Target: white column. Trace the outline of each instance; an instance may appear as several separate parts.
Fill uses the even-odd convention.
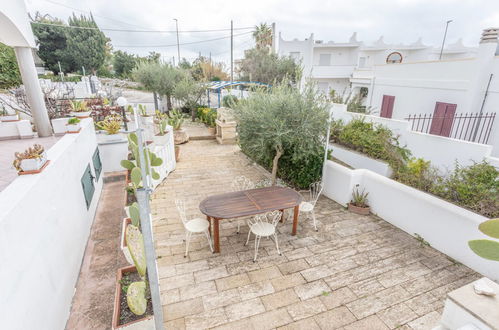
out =
[[[50,123],[48,114],[39,82],[32,53],[32,49],[28,47],[14,47],[15,52],[17,59],[28,102],[30,107],[32,115],[39,137],[52,136],[52,129]]]

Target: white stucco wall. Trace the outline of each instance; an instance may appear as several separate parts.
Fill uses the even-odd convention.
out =
[[[499,280],[499,263],[481,258],[473,253],[468,246],[468,240],[488,238],[478,230],[478,225],[488,219],[431,195],[407,186],[368,170],[352,170],[331,161],[327,161],[324,171],[324,195],[329,198],[343,205],[349,202],[354,187],[358,183],[360,188],[369,193],[369,204],[373,213],[411,235],[417,234],[424,238],[434,248],[480,273],[494,280]]]
[[[0,312],[1,328],[12,330],[36,329],[43,330],[64,329],[70,311],[70,307],[85,248],[101,191],[103,179],[103,172],[95,186],[95,192],[89,209],[87,209],[80,180],[89,163],[93,173],[92,155],[97,147],[95,132],[92,119],[84,119],[82,123],[82,131],[78,134],[68,134],[61,138],[47,153],[50,163],[41,174],[19,176],[0,193],[0,259],[2,263],[0,270],[1,293],[0,298]]]

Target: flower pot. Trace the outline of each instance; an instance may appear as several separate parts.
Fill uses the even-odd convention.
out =
[[[67,128],[66,126],[70,118],[55,118],[57,119],[52,119],[51,121],[53,129],[55,135],[62,135],[66,133],[67,132]]]
[[[177,163],[179,160],[180,151],[180,147],[177,145],[175,145],[175,159]]]
[[[129,250],[126,244],[126,237],[125,239],[126,228],[130,223],[131,225],[131,219],[129,218],[123,218],[122,224],[121,241],[121,249],[128,263],[132,265],[134,264]]]
[[[120,133],[114,134],[109,134],[105,133],[104,135],[103,133],[103,140],[107,142],[117,141],[121,141],[123,139],[121,134]]]
[[[152,116],[144,116],[140,117],[142,118],[142,123],[145,125],[153,125],[154,123],[154,117]]]
[[[46,153],[44,152],[41,156],[41,158],[31,159],[24,159],[22,160],[20,165],[23,172],[37,171],[40,170],[47,161]]]
[[[353,203],[348,203],[348,210],[354,213],[361,215],[369,215],[370,213],[370,208],[369,206],[365,207],[361,207],[351,204]]]
[[[189,138],[189,137],[185,130],[181,129],[174,131],[174,143],[177,144],[182,144],[188,142]]]
[[[66,131],[69,133],[75,133],[79,131],[81,127],[79,122],[76,124],[66,124]]]
[[[136,266],[129,266],[118,269],[117,274],[115,294],[114,309],[112,323],[112,329],[125,329],[128,327],[133,325],[135,329],[155,329],[154,324],[154,320],[153,315],[146,315],[135,320],[120,325],[121,321],[120,316],[122,315],[121,306],[121,301],[123,293],[121,286],[121,282],[124,276],[130,273],[136,273]],[[140,328],[138,324],[138,323],[140,323]]]
[[[6,115],[0,116],[0,121],[5,121],[3,122],[8,121],[6,122],[11,121],[18,121],[19,119],[19,118],[18,114],[13,114],[15,115]]]
[[[81,111],[79,112],[71,112],[71,116],[72,115],[78,118],[86,118],[90,117],[90,115],[92,111]]]
[[[153,138],[153,143],[157,145],[167,145],[168,141],[168,134],[166,133],[163,135],[154,135]]]

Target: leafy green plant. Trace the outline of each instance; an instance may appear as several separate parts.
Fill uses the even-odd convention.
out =
[[[70,125],[75,125],[79,123],[80,123],[80,119],[75,117],[71,118],[70,118],[67,123]]]
[[[359,188],[359,187],[358,183],[352,193],[352,198],[350,203],[358,207],[368,207],[368,197],[369,193],[364,190],[360,191]]]
[[[204,123],[208,126],[211,127],[215,127],[215,123],[217,116],[217,110],[215,109],[205,107],[197,108],[197,112],[199,120]]]
[[[141,104],[138,105],[138,110],[139,114],[143,117],[147,117],[151,116],[147,113],[147,110],[145,106]]]
[[[499,261],[499,242],[491,240],[485,239],[479,239],[477,240],[472,240],[468,242],[469,247],[479,256],[486,259],[495,261]],[[491,219],[480,224],[479,226],[479,230],[486,235],[492,238],[499,239],[499,218]]]
[[[242,151],[264,167],[272,169],[272,179],[274,185],[279,172],[283,179],[296,182],[296,173],[303,173],[307,163],[318,164],[319,160],[317,156],[320,152],[326,130],[328,114],[325,99],[314,89],[312,85],[308,84],[301,90],[292,86],[287,81],[273,87],[271,91],[264,89],[258,89],[248,98],[239,102],[234,112],[238,125],[239,141]],[[289,167],[284,167],[288,172],[284,174],[281,168],[283,158]],[[299,186],[308,186],[311,182],[301,180]]]
[[[222,100],[222,105],[225,107],[232,108],[236,106],[239,101],[237,97],[233,95],[229,94],[230,95],[225,95]]]
[[[15,54],[13,48],[10,47],[1,43],[0,44],[0,88],[8,88],[18,86],[21,84],[21,79],[17,62]]]
[[[394,171],[393,178],[398,181],[421,190],[426,191],[431,191],[436,181],[439,176],[438,171],[435,167],[431,166],[431,162],[425,160],[421,158],[412,158],[404,165],[399,167]]]

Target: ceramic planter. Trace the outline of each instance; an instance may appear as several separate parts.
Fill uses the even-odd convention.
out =
[[[79,122],[76,124],[66,124],[66,131],[69,133],[75,133],[79,131],[81,127]]]
[[[353,205],[352,203],[348,203],[348,210],[354,213],[361,215],[369,215],[370,211],[370,207],[369,206],[365,207],[361,207]]]
[[[105,133],[104,135],[103,133],[103,140],[107,142],[118,141],[122,140],[122,138],[121,134],[117,133],[118,134],[109,134]]]
[[[71,112],[71,116],[72,115],[78,118],[86,118],[90,117],[90,115],[92,111],[83,111],[81,112]]]
[[[37,171],[40,170],[47,161],[46,153],[44,152],[41,156],[41,158],[31,159],[24,159],[22,160],[20,165],[23,172]]]
[[[134,264],[129,250],[126,244],[126,237],[125,239],[126,228],[130,223],[131,225],[131,219],[129,218],[123,218],[122,226],[121,241],[121,249],[128,263],[132,265]]]
[[[71,118],[58,118],[56,119],[52,119],[51,121],[53,129],[55,135],[62,135],[66,133],[67,131],[66,123],[67,125],[68,121]]]
[[[129,266],[118,269],[117,274],[115,294],[114,309],[112,323],[112,329],[125,329],[128,327],[132,326],[136,329],[155,329],[154,323],[154,319],[152,315],[144,317],[134,321],[125,324],[119,325],[120,321],[121,309],[120,304],[122,292],[121,283],[122,278],[128,273],[132,273],[136,272],[136,266]]]
[[[16,115],[6,115],[0,116],[0,121],[18,121],[19,119],[19,118],[18,114],[14,114]]]
[[[153,143],[157,145],[166,145],[168,142],[168,137],[169,137],[167,133],[163,134],[165,135],[154,135],[153,138]]]

